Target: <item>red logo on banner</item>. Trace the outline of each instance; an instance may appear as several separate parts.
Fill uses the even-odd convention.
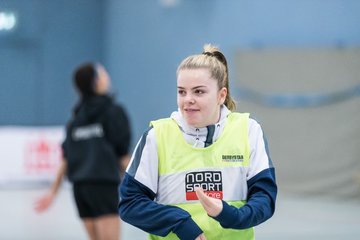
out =
[[[48,140],[44,138],[40,138],[40,139],[29,142],[25,148],[24,165],[26,172],[39,173],[52,173],[56,172],[61,160],[61,149],[59,143]]]

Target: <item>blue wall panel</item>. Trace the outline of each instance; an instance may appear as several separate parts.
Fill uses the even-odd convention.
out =
[[[14,32],[6,34],[0,32],[0,66],[2,87],[0,91],[3,106],[0,110],[0,125],[53,125],[64,124],[70,116],[70,110],[76,99],[75,93],[72,88],[71,75],[75,66],[84,60],[102,61],[102,51],[103,2],[95,0],[79,0],[73,1],[61,0],[53,1],[31,0],[14,0],[10,1],[0,0],[0,10],[11,10],[16,12],[18,16],[18,24]]]
[[[172,110],[176,110],[176,68],[180,61],[189,54],[198,53],[204,43],[214,43],[220,46],[228,58],[230,66],[230,77],[234,76],[232,61],[235,50],[250,48],[359,46],[360,42],[360,0],[261,0],[257,1],[243,0],[174,0],[175,6],[171,7],[163,5],[164,0],[76,0],[72,1],[62,0],[43,1],[39,0],[0,0],[0,9],[15,9],[19,16],[19,25],[17,31],[11,36],[0,35],[0,69],[3,74],[0,80],[2,84],[0,100],[5,104],[0,109],[0,124],[47,125],[64,124],[70,116],[70,109],[77,99],[71,85],[71,75],[75,66],[85,60],[102,61],[109,68],[113,83],[113,90],[129,112],[132,121],[136,140],[147,125],[149,120],[168,116]],[[16,98],[7,92],[17,87]]]

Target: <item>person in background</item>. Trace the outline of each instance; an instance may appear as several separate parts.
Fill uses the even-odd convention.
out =
[[[277,191],[274,169],[261,126],[246,113],[235,113],[235,103],[230,95],[227,59],[216,46],[205,45],[202,54],[190,56],[183,60],[177,69],[177,97],[178,111],[173,112],[170,117],[153,121],[140,139],[135,149],[120,189],[119,214],[123,220],[149,233],[150,239],[182,239],[189,240],[242,239],[247,240],[254,239],[254,227],[270,218],[274,214]]]
[[[106,70],[102,65],[95,63],[84,63],[75,70],[74,77],[74,84],[80,99],[74,108],[73,115],[67,126],[65,139],[62,145],[64,158],[58,171],[56,178],[49,191],[35,203],[35,209],[39,212],[46,210],[53,202],[64,176],[67,175],[69,181],[73,183],[73,192],[79,216],[84,224],[90,240],[118,240],[120,236],[120,220],[118,216],[119,186],[121,175],[125,170],[130,158],[128,153],[130,144],[131,136],[129,121],[126,113],[123,107],[115,103],[113,99],[109,94],[110,79]]]

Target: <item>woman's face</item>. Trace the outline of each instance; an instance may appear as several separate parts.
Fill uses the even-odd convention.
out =
[[[110,79],[107,72],[103,66],[99,65],[98,67],[97,65],[97,74],[98,74],[96,82],[96,93],[100,95],[106,94],[108,91],[110,87]]]
[[[219,121],[220,113],[220,106],[224,103],[227,92],[227,88],[218,89],[217,80],[211,78],[210,71],[207,69],[199,68],[201,69],[184,69],[179,71],[177,79],[177,86],[178,90],[177,99],[178,106],[187,123],[192,126],[197,128],[204,127],[217,123]]]

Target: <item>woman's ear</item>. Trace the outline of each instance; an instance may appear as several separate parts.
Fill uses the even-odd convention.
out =
[[[219,92],[219,105],[225,104],[224,103],[226,99],[227,93],[227,88],[224,87],[220,89]]]

